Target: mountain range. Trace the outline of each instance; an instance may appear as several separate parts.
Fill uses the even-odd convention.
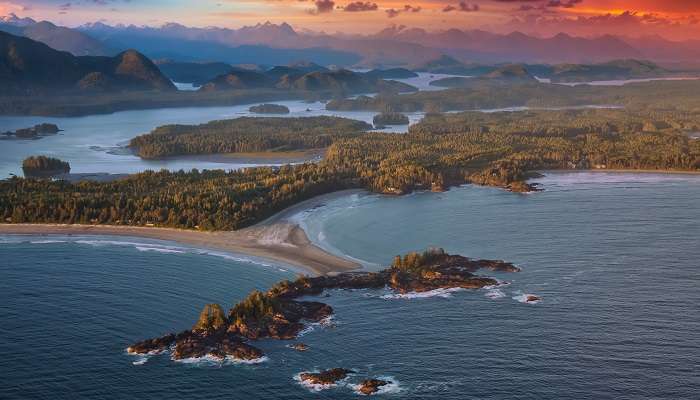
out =
[[[44,43],[57,50],[66,51],[78,56],[98,56],[113,55],[119,52],[110,48],[102,42],[78,30],[59,26],[47,21],[38,22],[30,18],[18,18],[15,14],[4,17],[0,17],[0,30],[16,35],[26,37]]]
[[[376,71],[371,71],[367,73],[357,72],[343,69],[331,70],[313,63],[299,63],[288,66],[278,66],[265,71],[247,70],[233,67],[228,73],[220,75],[202,85],[200,91],[210,92],[243,89],[259,89],[264,88],[308,92],[329,92],[337,94],[348,94],[384,92],[403,93],[416,91],[416,88],[404,83],[382,79]]]
[[[75,56],[70,53],[56,50],[40,42],[0,31],[0,87],[4,88],[3,94],[30,94],[35,95],[62,92],[108,92],[130,90],[155,90],[164,91],[175,90],[174,86],[147,57],[134,50],[127,50],[113,57],[101,56]]]
[[[87,24],[76,28],[60,27],[45,21],[40,22],[12,15],[0,18],[0,30],[42,41],[57,49],[68,51],[76,55],[112,55],[124,50],[134,48],[153,59],[167,58],[179,62],[206,61],[233,64],[281,65],[300,60],[307,60],[321,65],[362,66],[414,66],[448,55],[463,62],[478,63],[598,63],[618,59],[645,59],[666,63],[693,62],[700,58],[700,40],[674,42],[659,36],[629,38],[607,35],[596,37],[577,37],[562,33],[551,37],[536,37],[517,32],[502,34],[478,30],[452,29],[430,32],[423,29],[392,26],[374,34],[362,35],[329,34],[295,30],[290,24],[265,23],[234,29],[213,27],[199,28],[170,23],[157,27],[126,25],[111,26],[100,22]]]
[[[371,35],[349,35],[306,32],[297,32],[288,24],[273,24],[268,22],[238,29],[218,28],[194,28],[176,24],[166,24],[160,27],[110,26],[101,23],[84,25],[79,30],[115,48],[136,47],[140,42],[169,43],[180,40],[181,50],[176,46],[169,47],[170,54],[151,54],[152,49],[142,49],[145,53],[155,57],[168,56],[176,59],[185,57],[233,63],[286,64],[290,59],[278,59],[273,62],[258,58],[251,59],[238,54],[243,49],[252,54],[247,46],[260,47],[259,51],[277,52],[283,57],[282,51],[297,51],[297,59],[305,59],[321,64],[377,66],[409,66],[435,59],[444,54],[452,56],[462,61],[484,63],[514,62],[537,63],[586,63],[603,62],[616,59],[648,59],[663,62],[692,61],[700,57],[700,41],[673,42],[660,37],[635,39],[606,35],[592,38],[576,37],[562,33],[548,38],[535,37],[518,32],[501,34],[478,30],[465,30],[453,29],[431,32],[421,29],[391,27]],[[206,50],[207,46],[217,49],[217,53],[228,52],[230,59],[216,58],[213,50]],[[159,51],[166,47],[159,45]]]

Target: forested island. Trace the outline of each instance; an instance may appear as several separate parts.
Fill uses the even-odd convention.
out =
[[[386,112],[373,116],[373,122],[375,126],[394,125],[409,125],[409,118],[405,115],[400,113],[392,112]]]
[[[51,177],[63,174],[66,174],[70,172],[70,167],[69,163],[59,159],[43,156],[32,156],[25,159],[22,164],[22,168],[25,176],[33,178],[42,178]]]
[[[0,181],[0,215],[5,223],[25,223],[108,224],[169,227],[208,230],[234,230],[255,224],[283,209],[311,197],[343,189],[359,188],[385,194],[403,194],[418,190],[446,191],[450,186],[470,183],[500,187],[513,191],[532,191],[535,187],[527,181],[535,171],[550,169],[625,169],[698,171],[700,167],[700,141],[689,138],[688,130],[698,131],[697,112],[675,110],[591,110],[527,111],[512,113],[486,113],[430,114],[403,135],[353,130],[367,125],[362,122],[324,117],[313,119],[269,118],[270,133],[279,129],[281,142],[261,145],[255,134],[225,135],[230,126],[257,126],[262,120],[245,119],[212,122],[199,128],[174,126],[162,128],[162,134],[148,134],[132,142],[146,157],[180,154],[181,143],[191,143],[192,152],[258,150],[295,145],[328,146],[324,159],[319,162],[273,168],[263,167],[232,171],[148,171],[111,182],[56,182],[17,178]],[[307,134],[310,122],[349,127],[348,132],[330,136],[327,128],[318,128],[319,135]],[[264,134],[271,141],[277,136]]]
[[[290,112],[289,108],[285,106],[281,105],[273,104],[260,104],[262,105],[251,106],[249,109],[250,112],[260,114],[289,114]]]
[[[217,304],[207,304],[192,329],[138,342],[127,348],[130,354],[158,354],[170,350],[172,360],[207,357],[223,360],[229,358],[248,360],[260,359],[263,355],[263,351],[253,346],[248,342],[266,338],[282,340],[295,339],[308,322],[319,322],[333,315],[332,306],[319,302],[298,300],[303,297],[319,295],[328,290],[339,289],[378,289],[387,288],[398,293],[426,292],[438,289],[462,288],[467,289],[476,289],[499,284],[496,279],[476,275],[477,271],[484,269],[502,272],[520,272],[519,268],[510,263],[498,260],[477,260],[445,253],[443,249],[429,249],[422,253],[410,253],[402,257],[397,255],[391,267],[378,272],[358,273],[347,273],[334,276],[301,277],[294,281],[281,281],[265,292],[254,291],[225,314],[221,306]],[[314,376],[310,375],[306,378],[313,380]]]
[[[28,139],[36,139],[40,138],[44,136],[57,134],[60,130],[57,125],[48,123],[42,123],[29,128],[24,128],[18,129],[14,131],[9,131],[1,133],[0,132],[0,136],[3,136],[7,138]]]
[[[148,134],[139,136],[131,140],[129,145],[141,158],[156,158],[181,155],[253,152],[316,149],[327,147],[341,138],[354,137],[372,128],[370,124],[345,118],[321,116],[317,117],[287,118],[262,118],[246,117],[229,120],[220,120],[198,125],[167,125],[159,127]]]
[[[10,65],[0,77],[0,85],[4,89],[0,95],[0,115],[32,115],[77,116],[137,109],[246,104],[269,101],[342,98],[355,93],[402,92],[416,91],[415,87],[400,82],[382,79],[378,76],[345,70],[330,70],[323,67],[293,66],[265,71],[256,71],[234,68],[203,83],[198,93],[181,93],[149,58],[134,50],[127,50],[113,57],[95,56],[74,56],[69,53],[58,51],[34,40],[0,31],[0,65]]]
[[[589,85],[571,86],[535,82],[509,82],[497,79],[465,79],[470,83],[467,87],[433,91],[423,91],[415,93],[397,95],[381,94],[374,97],[362,96],[352,99],[334,99],[328,102],[326,108],[330,110],[347,111],[406,112],[451,112],[469,110],[485,110],[516,107],[547,108],[582,106],[612,106],[625,107],[630,109],[649,108],[657,110],[687,110],[700,109],[700,98],[696,95],[700,89],[700,80],[674,81],[661,81],[637,83],[620,86],[593,86]]]

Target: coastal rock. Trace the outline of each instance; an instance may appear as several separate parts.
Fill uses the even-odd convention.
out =
[[[368,379],[361,382],[357,390],[361,393],[365,395],[370,395],[375,393],[379,391],[381,387],[389,384],[390,382],[384,380],[374,379]]]
[[[476,271],[483,269],[502,272],[519,272],[519,268],[508,262],[497,260],[477,260],[445,253],[443,249],[431,249],[421,253],[410,253],[402,257],[397,256],[390,268],[377,272],[346,273],[332,276],[302,277],[293,281],[284,281],[275,285],[266,292],[254,291],[231,309],[227,316],[219,304],[206,304],[192,330],[139,342],[129,347],[128,352],[134,354],[155,354],[171,349],[172,359],[177,360],[207,356],[219,359],[230,357],[246,360],[258,359],[264,355],[262,351],[245,342],[265,338],[288,340],[297,338],[308,322],[321,323],[333,315],[333,308],[326,303],[312,301],[299,301],[300,297],[319,295],[328,290],[347,289],[381,289],[386,287],[400,293],[433,291],[439,289],[463,288],[474,289],[499,284],[495,279],[475,275]],[[306,373],[306,379],[313,383],[333,382],[347,375],[348,370],[334,369],[317,373]],[[308,349],[305,345],[298,343],[293,348],[299,351]],[[532,301],[538,301],[539,297],[532,295]],[[369,381],[367,390],[374,383]]]
[[[127,352],[131,354],[149,354],[159,353],[166,350],[175,342],[177,338],[175,334],[170,334],[159,338],[149,339],[139,342],[127,348]]]
[[[224,312],[220,305],[216,304],[207,304],[202,311],[198,320],[192,329],[193,331],[197,331],[205,333],[210,332],[214,332],[225,327],[226,323],[226,320]]]
[[[446,254],[442,249],[432,249],[421,254],[411,253],[402,258],[397,255],[391,269],[387,270],[389,274],[388,286],[401,293],[430,291],[438,289],[460,288],[469,289],[476,289],[498,284],[495,279],[477,276],[475,272],[481,269],[503,272],[520,272],[519,268],[510,263],[498,260],[473,260],[464,256]]]
[[[334,369],[325,370],[317,373],[305,372],[300,374],[299,376],[302,382],[309,384],[316,385],[331,385],[336,383],[341,380],[345,379],[349,375],[347,374],[355,373],[355,371],[347,369],[339,368],[332,368]]]
[[[230,357],[242,360],[248,360],[259,359],[264,355],[262,351],[254,347],[243,342],[242,338],[238,336],[220,332],[220,333],[213,335],[192,334],[181,337],[176,340],[172,355],[172,360],[179,360],[193,358],[199,358],[208,355],[218,358]]]
[[[507,186],[507,190],[511,192],[518,193],[527,193],[543,191],[544,190],[540,189],[536,183],[529,183],[522,181],[513,182]]]
[[[258,292],[248,297],[245,302],[238,304],[231,312],[228,319],[233,322],[228,326],[228,332],[237,334],[246,338],[254,340],[262,338],[269,338],[287,340],[296,338],[304,326],[301,320],[317,322],[331,315],[333,311],[329,305],[320,302],[296,301],[281,299]],[[260,310],[264,311],[261,315]]]
[[[240,341],[240,340],[235,339],[233,340],[226,340],[219,344],[219,346],[214,349],[209,353],[218,356],[222,358],[229,357],[239,360],[254,360],[262,358],[264,354],[261,350]]]
[[[541,301],[541,297],[534,295],[527,295],[525,301],[525,302],[530,303],[537,302]]]
[[[309,346],[303,343],[296,343],[290,346],[290,348],[300,352],[304,352],[308,350],[309,348]]]

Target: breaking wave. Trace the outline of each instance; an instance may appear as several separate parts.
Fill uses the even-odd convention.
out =
[[[281,272],[288,272],[289,270],[279,265],[274,265],[257,258],[238,255],[231,253],[190,247],[156,243],[145,241],[137,241],[106,239],[97,238],[82,236],[58,236],[52,239],[42,238],[37,238],[33,235],[22,236],[20,235],[9,235],[7,236],[0,236],[0,244],[38,244],[36,245],[59,243],[71,243],[96,247],[118,246],[123,247],[132,247],[141,252],[155,252],[165,254],[192,254],[216,257],[236,262],[259,265],[270,268],[275,268]]]
[[[242,365],[240,364],[249,365],[259,364],[269,360],[269,358],[265,356],[254,359],[241,359],[230,356],[220,357],[209,354],[201,357],[192,357],[183,359],[173,360],[173,361],[185,364],[191,364],[199,366],[214,366],[237,365]]]
[[[305,335],[313,331],[317,328],[332,328],[337,325],[337,321],[333,315],[329,315],[331,316],[326,317],[319,321],[308,324],[305,328],[300,331],[297,336],[300,337]]]
[[[452,293],[466,290],[462,288],[442,288],[433,290],[424,292],[395,293],[392,293],[380,296],[380,298],[385,299],[415,299],[436,297],[445,298],[452,298]]]
[[[498,299],[506,297],[506,295],[502,290],[498,289],[492,289],[488,291],[487,291],[485,295],[487,298],[494,299]]]
[[[519,293],[511,298],[521,303],[528,304],[537,304],[541,302],[541,300],[539,296],[533,294],[525,293]],[[533,300],[530,300],[531,296],[535,298],[537,298]]]

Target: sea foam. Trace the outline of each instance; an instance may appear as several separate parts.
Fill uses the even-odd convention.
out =
[[[498,299],[506,297],[506,295],[502,290],[498,289],[492,289],[488,291],[487,291],[485,295],[487,298],[494,299]]]
[[[297,336],[300,337],[305,335],[313,331],[317,328],[332,328],[337,325],[337,321],[333,315],[329,315],[331,316],[326,317],[319,321],[308,324],[305,328],[300,331]]]
[[[445,298],[452,298],[452,293],[465,290],[466,289],[460,288],[441,288],[433,290],[424,292],[395,293],[393,293],[380,296],[380,298],[385,299],[415,299],[436,297]]]
[[[541,302],[541,300],[528,301],[528,297],[531,296],[538,296],[533,294],[527,293],[519,293],[521,294],[517,294],[511,298],[521,303],[528,304],[537,304]]]
[[[218,367],[226,365],[242,365],[240,364],[248,365],[259,364],[267,361],[270,359],[265,356],[254,359],[241,359],[230,356],[222,357],[215,356],[210,354],[207,354],[201,357],[193,357],[181,359],[172,359],[173,361],[185,364],[190,364],[198,366],[216,366]]]
[[[143,252],[156,252],[170,254],[181,254],[186,252],[183,250],[170,249],[166,248],[154,247],[139,246],[135,246],[136,249]]]

